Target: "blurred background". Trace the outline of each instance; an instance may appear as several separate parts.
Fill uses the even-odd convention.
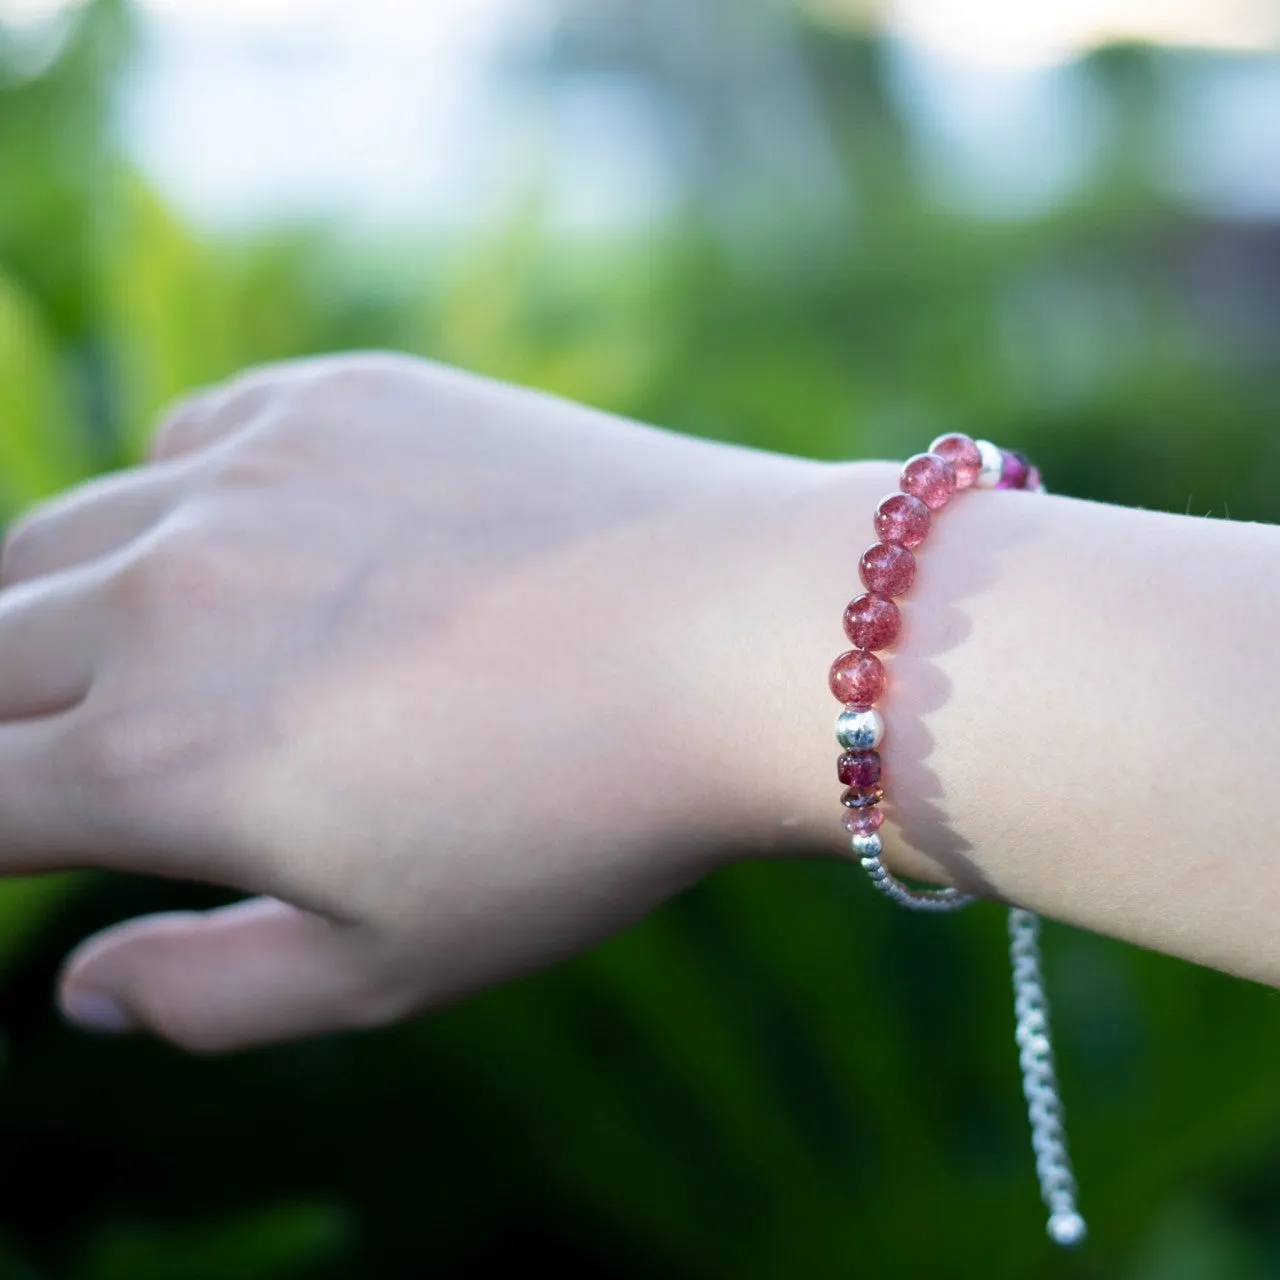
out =
[[[976,432],[1031,452],[1057,490],[1221,518],[1276,520],[1280,501],[1280,9],[1270,0],[146,0],[0,0],[0,517],[138,453],[157,412],[180,392],[258,361],[355,346],[399,347],[702,435],[828,458],[906,455],[946,428]],[[81,875],[0,884],[0,1280],[467,1279],[541,1267],[564,1279],[847,1280],[853,1277],[1123,1277],[1127,1280],[1250,1280],[1280,1276],[1280,1003],[1272,991],[1053,926],[1045,940],[1071,1137],[1094,1239],[1082,1255],[1055,1254],[1044,1237],[1013,1048],[1002,913],[987,906],[945,922],[888,910],[851,867],[744,866],[713,879],[593,954],[410,1027],[205,1062],[152,1043],[98,1042],[60,1027],[49,1002],[57,961],[84,933],[137,912],[218,900],[199,888]]]

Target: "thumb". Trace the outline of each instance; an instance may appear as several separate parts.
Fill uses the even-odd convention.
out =
[[[60,981],[59,1001],[65,1017],[82,1028],[107,1032],[149,1030],[192,1052],[217,1052],[385,1022],[408,1010],[389,997],[379,982],[369,935],[359,926],[335,923],[273,899],[259,898],[209,912],[179,912],[141,917],[87,939],[69,958]]]

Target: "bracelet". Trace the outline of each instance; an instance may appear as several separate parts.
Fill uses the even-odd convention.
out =
[[[914,551],[925,540],[933,518],[957,492],[968,488],[1044,490],[1038,470],[1023,454],[954,432],[935,439],[927,453],[914,455],[903,465],[899,490],[880,501],[873,520],[878,540],[863,552],[858,569],[866,590],[844,609],[844,630],[854,647],[836,658],[829,673],[829,688],[843,707],[836,721],[836,737],[843,750],[837,761],[838,779],[846,788],[842,796],[844,829],[850,834],[852,850],[878,890],[894,902],[914,910],[941,912],[960,909],[976,901],[975,896],[953,888],[923,890],[910,888],[886,869],[881,860],[883,814],[878,806],[884,794],[879,748],[886,726],[875,705],[885,689],[885,669],[875,651],[887,649],[897,639],[902,618],[895,599],[908,593],[917,572]],[[1076,1186],[1066,1145],[1063,1113],[1050,1038],[1049,1011],[1041,970],[1038,915],[1014,906],[1008,920],[1015,1006],[1015,1034],[1042,1198],[1049,1212],[1047,1234],[1058,1244],[1071,1247],[1084,1241],[1087,1227],[1076,1206]]]

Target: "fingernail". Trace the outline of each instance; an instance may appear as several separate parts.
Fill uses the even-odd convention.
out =
[[[121,1033],[137,1029],[137,1023],[127,1011],[112,998],[97,992],[86,990],[66,992],[61,999],[62,1012],[69,1021],[85,1029],[101,1033]]]

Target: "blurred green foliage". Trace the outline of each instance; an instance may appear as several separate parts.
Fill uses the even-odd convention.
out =
[[[48,1007],[56,960],[86,931],[131,912],[217,900],[199,888],[53,878],[0,885],[0,979],[10,1040],[0,1084],[0,1280],[249,1280],[291,1277],[471,1277],[538,1265],[564,1276],[778,1278],[1116,1276],[1137,1280],[1251,1280],[1280,1275],[1280,1008],[1272,992],[1101,939],[1051,928],[1047,944],[1073,1144],[1095,1238],[1082,1255],[1054,1254],[1044,1240],[1012,1047],[1003,922],[993,907],[940,923],[886,910],[847,867],[747,866],[715,878],[595,953],[411,1027],[212,1061],[189,1060],[155,1043],[99,1043],[60,1028]],[[816,213],[766,189],[732,227],[695,186],[676,214],[641,232],[584,245],[553,234],[536,200],[465,245],[354,245],[315,227],[226,240],[194,232],[117,157],[103,123],[128,36],[124,10],[100,0],[44,73],[0,86],[0,502],[9,514],[95,471],[135,459],[157,413],[178,394],[254,362],[348,346],[397,346],[698,433],[818,456],[903,455],[943,426],[968,428],[1027,448],[1058,487],[1093,499],[1275,520],[1280,229],[1197,219],[1155,191],[1132,162],[1168,88],[1143,50],[1111,49],[1087,65],[1108,102],[1113,145],[1084,190],[1047,215],[987,222],[941,204],[921,179],[875,43],[801,27],[793,36],[844,191]],[[674,86],[611,8],[629,71],[713,111],[695,75]],[[596,58],[598,30],[572,5],[543,73]]]

